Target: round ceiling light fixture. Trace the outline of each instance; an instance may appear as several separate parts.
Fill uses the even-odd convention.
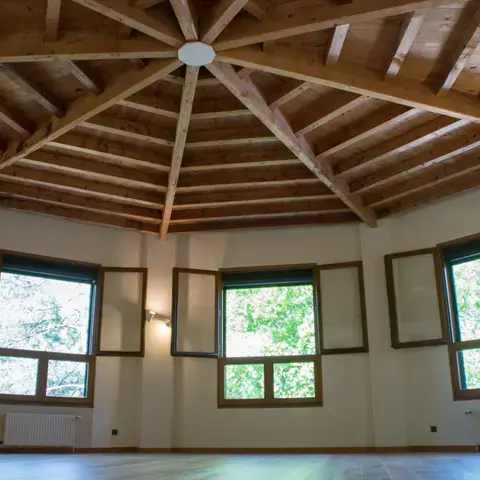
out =
[[[188,42],[181,47],[178,51],[178,58],[184,63],[189,66],[204,66],[210,64],[214,60],[215,56],[215,52],[211,45],[201,42]]]

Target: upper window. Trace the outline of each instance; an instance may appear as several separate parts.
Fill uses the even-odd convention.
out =
[[[480,238],[443,247],[445,263],[445,277],[447,285],[447,294],[449,310],[450,330],[450,356],[452,368],[454,392],[456,399],[480,398]]]
[[[302,270],[255,272],[226,272],[222,274],[223,306],[223,341],[221,347],[221,359],[219,363],[219,406],[259,406],[321,404],[321,388],[317,309],[313,269]]]
[[[96,267],[63,263],[25,256],[5,254],[1,256],[0,297],[0,402],[25,401],[33,403],[86,403],[92,401],[93,357],[93,315],[97,273]]]

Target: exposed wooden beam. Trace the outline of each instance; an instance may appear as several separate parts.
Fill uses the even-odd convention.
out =
[[[189,233],[207,231],[213,231],[257,229],[279,227],[287,227],[313,225],[323,225],[343,223],[356,223],[360,221],[354,213],[346,212],[348,213],[322,213],[297,215],[284,218],[278,218],[238,219],[223,220],[207,222],[189,223],[172,225],[170,228],[170,233]]]
[[[480,170],[476,169],[475,171],[470,171],[466,174],[453,178],[440,179],[438,182],[430,183],[424,188],[413,192],[409,192],[406,196],[391,202],[387,202],[377,209],[379,216],[384,217],[411,210],[421,206],[425,206],[439,201],[451,196],[476,188],[480,187]]]
[[[348,24],[344,25],[340,25],[333,28],[329,46],[326,51],[325,58],[325,65],[329,66],[333,65],[337,63],[341,53],[343,46],[345,40],[350,26]]]
[[[451,91],[440,97],[435,95],[429,88],[418,81],[404,79],[400,80],[396,79],[386,82],[379,78],[375,71],[354,66],[343,66],[327,67],[321,65],[308,63],[301,51],[295,51],[288,53],[282,50],[281,54],[270,55],[253,48],[245,48],[218,53],[216,60],[263,71],[296,79],[314,84],[345,90],[383,100],[444,115],[476,122],[480,122],[480,102],[474,97]]]
[[[182,96],[180,110],[180,115],[177,124],[175,143],[173,150],[171,167],[168,180],[168,186],[160,231],[161,238],[165,239],[168,232],[180,171],[188,132],[199,71],[198,67],[187,66],[185,81],[182,92]]]
[[[353,181],[351,184],[352,191],[363,193],[389,183],[396,182],[401,178],[406,178],[435,164],[439,164],[459,155],[462,155],[480,146],[480,128],[476,126],[472,126],[466,129],[458,131],[454,138],[450,141],[442,141],[436,142],[430,147],[416,152],[415,156],[408,157],[360,179]]]
[[[305,135],[339,117],[352,109],[359,107],[368,101],[368,97],[360,96],[347,92],[338,92],[333,95],[326,98],[321,97],[318,102],[313,103],[297,114],[292,121],[292,125],[297,135]]]
[[[68,69],[73,76],[86,88],[96,94],[100,94],[103,89],[103,82],[99,79],[91,72],[90,72],[86,66],[81,66],[70,60],[65,60],[64,64]]]
[[[0,72],[13,82],[22,90],[33,98],[38,103],[44,107],[49,112],[54,115],[61,116],[63,113],[63,107],[57,98],[55,98],[52,93],[48,92],[44,89],[41,89],[28,80],[22,75],[12,66],[4,65],[0,65]]]
[[[236,169],[234,176],[230,170],[222,170],[210,171],[206,170],[196,171],[183,171],[178,183],[178,191],[206,191],[236,189],[243,186],[252,188],[264,185],[279,186],[283,184],[320,183],[319,179],[300,163],[288,166],[280,165],[271,166],[267,170],[263,167],[256,167],[240,168]]]
[[[83,178],[77,175],[74,175],[63,172],[50,171],[26,166],[15,165],[8,169],[0,171],[0,179],[15,183],[38,186],[56,190],[73,192],[79,194],[87,193],[95,197],[107,199],[117,202],[129,204],[142,205],[159,209],[163,206],[160,200],[158,191],[147,189],[134,188],[102,181]]]
[[[156,209],[140,206],[123,204],[105,199],[98,198],[86,192],[84,194],[64,192],[43,187],[23,185],[2,181],[0,181],[0,196],[7,195],[16,198],[33,200],[38,202],[77,207],[83,210],[102,212],[110,215],[114,215],[157,224],[162,220],[159,211]]]
[[[317,159],[304,137],[297,138],[285,118],[279,110],[271,110],[251,82],[240,79],[231,66],[215,63],[208,66],[209,70],[241,101],[262,121],[283,144],[288,148],[323,182],[351,209],[370,226],[376,226],[375,216],[371,210],[365,208],[358,197],[351,195],[348,186],[334,177],[330,164]]]
[[[185,43],[183,36],[176,23],[172,22],[165,18],[161,20],[155,19],[140,9],[132,6],[125,0],[115,0],[115,2],[107,0],[72,0],[75,2],[143,33],[152,37],[173,47],[179,47]]]
[[[451,88],[461,73],[468,61],[475,51],[480,42],[480,34],[478,34],[478,28],[480,25],[480,3],[476,0],[472,0],[467,4],[458,21],[439,58],[438,62],[431,75],[433,79],[435,92],[443,94]]]
[[[305,184],[289,186],[269,186],[253,187],[238,189],[228,189],[224,191],[181,193],[177,193],[175,200],[174,210],[204,207],[208,207],[259,204],[285,202],[301,199],[316,200],[333,199],[338,198],[324,184],[317,182],[312,184]]]
[[[468,122],[461,120],[457,120],[447,117],[439,117],[417,127],[360,153],[350,158],[345,159],[337,164],[334,169],[337,175],[347,180],[371,173],[384,165],[395,161],[397,156],[410,149],[421,147],[432,141],[437,139],[446,134],[465,126]]]
[[[48,215],[53,215],[57,217],[62,217],[68,219],[101,224],[107,226],[138,230],[143,232],[154,233],[157,228],[156,224],[146,223],[119,217],[114,215],[109,215],[101,213],[89,212],[57,205],[50,205],[39,202],[35,200],[29,200],[4,197],[0,199],[0,207],[26,211],[31,212]]]
[[[387,65],[385,72],[386,79],[395,77],[398,73],[415,39],[422,24],[425,15],[425,11],[419,11],[417,12],[412,12],[405,14],[399,33],[396,47],[390,60]]]
[[[424,170],[421,175],[416,176],[389,186],[385,189],[365,195],[366,201],[376,207],[392,204],[402,198],[407,197],[411,194],[425,189],[431,187],[440,185],[459,178],[477,174],[480,170],[480,157],[477,151],[469,154],[460,156],[453,161],[440,164],[434,164]]]
[[[216,51],[235,48],[313,32],[348,24],[378,19],[390,16],[405,14],[411,11],[431,8],[438,6],[451,4],[451,0],[381,0],[362,0],[361,2],[355,1],[345,5],[323,5],[300,8],[286,14],[272,15],[259,22],[253,19],[242,19],[235,22],[219,37],[215,47]]]
[[[287,103],[293,100],[305,92],[310,89],[310,85],[306,82],[305,82],[292,89],[283,94],[269,105],[271,109],[276,109],[281,107]]]
[[[146,95],[140,92],[118,103],[120,105],[137,110],[177,120],[179,117],[179,109],[170,98],[150,95]]]
[[[144,148],[126,143],[115,142],[110,139],[105,139],[94,136],[81,135],[74,132],[70,132],[47,144],[49,149],[54,148],[63,152],[78,154],[79,153],[97,157],[101,160],[110,160],[116,163],[139,168],[146,167],[150,170],[157,170],[168,171],[170,167],[171,158],[164,153],[151,149]]]
[[[258,20],[262,20],[263,19],[265,15],[265,11],[259,6],[257,2],[253,0],[249,0],[244,7],[244,8],[247,12]]]
[[[64,134],[76,126],[90,119],[104,110],[114,105],[119,101],[132,95],[148,86],[179,67],[181,62],[177,60],[158,60],[151,63],[142,70],[135,70],[124,74],[111,83],[100,95],[92,98],[91,94],[79,99],[68,108],[65,116],[61,118],[54,117],[47,123],[38,127],[34,134],[24,142],[12,142],[0,159],[0,169],[11,165]]]
[[[97,161],[86,158],[51,153],[43,151],[36,151],[26,158],[21,160],[21,165],[25,165],[38,166],[46,169],[59,170],[75,174],[80,174],[85,177],[96,178],[106,182],[110,181],[129,186],[136,186],[140,188],[144,187],[160,191],[164,191],[167,183],[167,173],[162,171],[154,171],[150,172],[140,171],[136,169]]]
[[[120,137],[134,139],[165,147],[173,147],[174,139],[173,130],[161,128],[148,124],[126,120],[119,118],[101,114],[94,117],[83,123],[82,126],[91,130],[104,133],[110,133]]]
[[[193,41],[198,40],[198,20],[193,8],[192,4],[190,0],[170,0],[170,2],[174,11],[185,39],[188,41]]]
[[[202,30],[201,40],[206,43],[212,43],[221,33],[240,11],[247,4],[248,0],[218,0],[218,1],[210,15],[205,26]]]
[[[98,34],[75,36],[65,34],[64,38],[55,42],[46,43],[37,39],[20,38],[14,42],[3,42],[0,46],[0,63],[12,63],[60,60],[68,60],[77,61],[90,60],[160,58],[177,58],[177,49],[169,46],[147,37],[124,40],[120,40],[115,36]]]
[[[250,76],[255,70],[248,68],[242,68],[236,73],[238,74],[240,78],[246,78]]]
[[[62,0],[47,0],[46,16],[45,23],[45,33],[44,38],[46,42],[52,42],[57,40],[60,16],[60,13]]]
[[[331,157],[345,149],[359,142],[376,135],[403,123],[407,122],[421,113],[418,109],[409,109],[400,105],[387,105],[373,112],[372,112],[364,118],[350,125],[335,135],[331,135],[318,141],[315,147],[318,155],[324,158],[328,157],[331,161]]]
[[[10,109],[4,105],[2,101],[0,101],[0,121],[7,125],[12,129],[23,137],[29,137],[33,129],[33,124],[19,113]]]
[[[187,150],[214,147],[222,147],[242,145],[276,144],[279,143],[279,139],[262,126],[262,128],[255,127],[251,128],[223,129],[195,130],[191,130],[188,135],[186,146]]]
[[[303,212],[316,212],[349,211],[339,198],[333,198],[331,199],[311,200],[300,199],[292,201],[282,202],[266,203],[259,205],[248,205],[226,206],[195,208],[190,209],[174,210],[171,221],[193,221],[206,220],[214,218],[243,217],[261,215],[263,216],[281,214],[300,214]]]

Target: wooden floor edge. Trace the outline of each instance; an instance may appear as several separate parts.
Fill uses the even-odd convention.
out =
[[[194,454],[201,455],[244,454],[365,454],[373,453],[384,454],[413,453],[475,453],[479,451],[476,445],[451,445],[419,446],[385,446],[323,447],[274,448],[215,448],[181,447],[167,448],[145,447],[114,447],[92,448],[48,447],[18,447],[0,446],[0,454],[120,454],[124,453],[157,454]]]

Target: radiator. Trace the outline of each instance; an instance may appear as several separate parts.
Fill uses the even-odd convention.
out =
[[[71,415],[25,414],[21,413],[7,413],[5,420],[4,445],[15,446],[65,446],[74,447],[75,441],[75,434],[76,424],[78,417]]]

